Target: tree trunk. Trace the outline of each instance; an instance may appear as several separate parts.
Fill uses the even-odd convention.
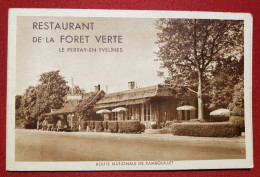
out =
[[[198,72],[199,81],[198,86],[198,94],[197,92],[198,100],[198,119],[200,120],[204,120],[203,113],[203,109],[202,94],[202,83],[201,74],[202,73]]]

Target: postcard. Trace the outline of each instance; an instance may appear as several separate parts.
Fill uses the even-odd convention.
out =
[[[6,170],[11,171],[114,171],[137,170],[181,170],[204,169],[230,169],[253,168],[252,97],[252,15],[245,13],[235,13],[131,10],[43,9],[10,9],[8,29],[7,118]]]

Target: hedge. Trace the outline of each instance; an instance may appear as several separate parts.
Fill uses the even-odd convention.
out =
[[[173,128],[169,127],[165,127],[167,126],[163,127],[160,131],[160,134],[172,134],[173,132]]]
[[[198,119],[190,119],[189,122],[195,123],[199,123],[204,122],[202,120]]]
[[[93,122],[95,123],[95,131],[98,132],[103,132],[104,130],[103,125],[103,121],[97,121]]]
[[[145,124],[141,123],[140,122],[140,126],[141,132],[145,132]]]
[[[230,118],[230,122],[238,126],[239,127],[241,132],[244,132],[245,130],[245,126],[244,117],[237,116],[233,116]]]
[[[140,121],[132,120],[128,120],[130,121],[118,121],[118,132],[121,133],[141,133],[141,128]]]
[[[151,124],[151,128],[153,129],[157,129],[157,124]]]
[[[166,121],[165,123],[165,127],[170,128],[172,127],[173,121]]]
[[[182,120],[176,119],[178,120],[173,120],[173,123],[182,123]]]
[[[212,115],[208,118],[210,119],[206,119],[207,122],[222,122],[229,121],[229,115]]]
[[[108,121],[108,130],[112,133],[117,133],[118,131],[118,122],[116,121]]]
[[[228,122],[225,122],[221,123],[182,123],[178,124],[174,123],[172,127],[173,127],[173,133],[174,135],[187,136],[208,137],[230,137],[239,136],[241,132],[239,127],[236,125]]]
[[[24,125],[25,128],[28,129],[36,129],[37,127],[37,123],[30,123],[26,122]]]

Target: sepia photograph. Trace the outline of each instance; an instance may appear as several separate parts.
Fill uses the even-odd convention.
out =
[[[10,9],[9,14],[7,112],[7,171],[71,171],[78,170],[93,171],[116,170],[167,170],[249,168],[253,168],[252,118],[252,18],[249,14],[196,12],[78,10]]]

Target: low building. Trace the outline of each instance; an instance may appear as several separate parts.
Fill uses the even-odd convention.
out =
[[[98,100],[99,101],[105,94],[105,92],[98,87],[98,90],[95,86],[95,90],[94,92],[90,92],[77,95],[67,95],[66,101],[61,109],[52,109],[50,113],[46,113],[44,116],[48,119],[52,119],[51,120],[54,125],[56,124],[58,120],[62,120],[68,123],[68,124],[72,129],[74,125],[75,126],[79,126],[75,124],[75,113],[76,108],[83,100],[87,100],[88,104],[94,106]],[[77,120],[76,120],[77,123],[79,121]]]
[[[170,121],[178,118],[178,113],[176,109],[177,107],[177,101],[174,93],[167,86],[163,85],[157,85],[148,87],[140,88],[134,88],[134,82],[129,82],[129,90],[114,93],[106,94],[100,101],[99,100],[93,108],[97,111],[103,109],[109,109],[113,113],[104,115],[104,120],[132,120],[130,119],[138,120],[146,124],[146,123],[151,122],[155,122],[159,124],[163,122]],[[125,111],[119,112],[113,112],[113,108],[114,109],[118,107],[126,108]]]

